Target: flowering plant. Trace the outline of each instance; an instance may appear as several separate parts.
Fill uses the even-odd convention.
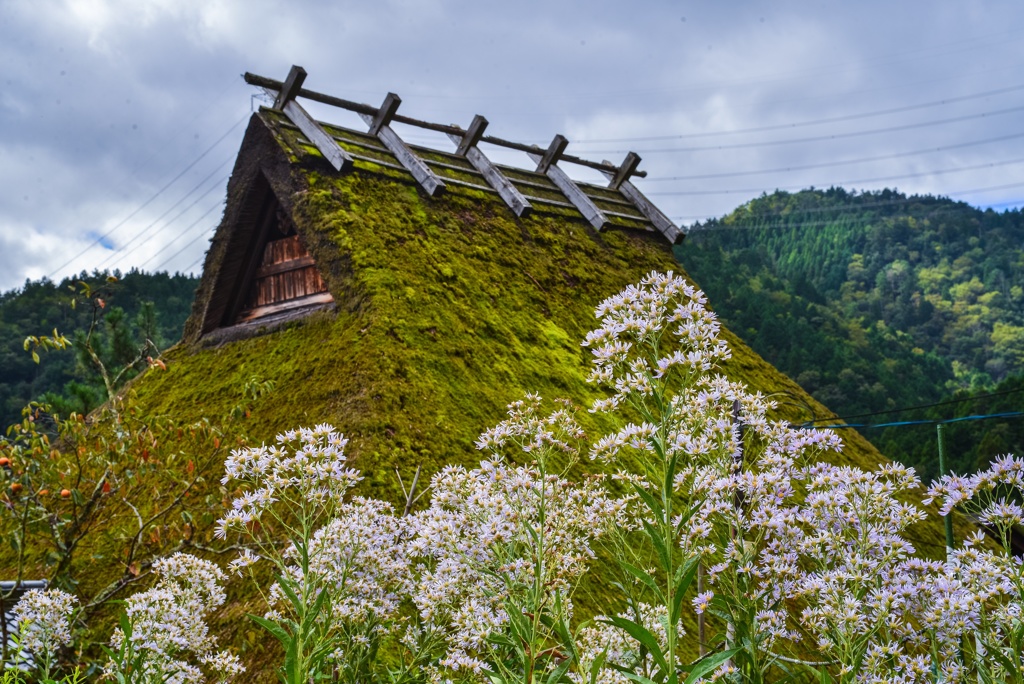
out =
[[[495,682],[559,681],[573,663],[574,644],[570,635],[573,592],[595,555],[591,544],[621,518],[622,504],[608,497],[595,479],[578,485],[551,471],[560,458],[565,469],[571,466],[582,433],[569,408],[561,408],[546,416],[540,415],[540,397],[531,395],[509,406],[509,418],[482,435],[477,447],[493,452],[476,470],[448,466],[432,479],[430,507],[413,517],[412,553],[419,559],[418,577],[412,598],[424,622],[443,635],[449,651],[440,661],[434,677],[485,675]],[[513,466],[503,454],[508,449],[531,458],[529,466]]]
[[[187,682],[227,681],[243,671],[237,656],[225,651],[216,651],[216,640],[208,631],[205,618],[225,601],[225,593],[219,583],[225,579],[224,573],[214,564],[187,554],[178,553],[154,562],[153,571],[159,578],[156,586],[125,599],[125,612],[120,629],[114,631],[108,653],[111,659],[106,671],[121,684],[157,682],[180,684]]]
[[[229,568],[256,578],[272,570],[273,585],[263,591],[265,613],[251,618],[280,641],[285,655],[279,677],[292,684],[326,681],[363,683],[682,684],[716,681],[761,683],[811,675],[824,682],[1024,682],[1024,562],[1010,549],[1012,531],[1024,521],[1024,461],[1007,455],[976,476],[944,476],[927,491],[946,514],[958,509],[995,532],[1001,551],[978,532],[940,561],[920,558],[907,531],[925,515],[911,500],[920,484],[913,470],[889,464],[871,471],[822,460],[841,451],[841,441],[829,430],[802,430],[770,417],[774,402],[721,375],[717,367],[730,355],[700,291],[676,275],[653,273],[597,306],[600,325],[583,343],[593,351],[591,381],[609,390],[591,408],[620,421],[617,428],[589,445],[568,404],[546,413],[535,394],[510,405],[507,418],[481,436],[477,446],[488,453],[475,469],[448,465],[433,476],[424,509],[397,515],[389,503],[351,495],[361,475],[346,464],[346,438],[328,424],[283,433],[273,445],[233,451],[223,481],[236,498],[217,524],[217,535],[244,545]],[[223,572],[209,562],[179,554],[155,563],[156,587],[128,598],[121,629],[113,635],[108,674],[121,682],[225,680],[242,671],[236,656],[217,650],[203,620],[224,599]],[[22,601],[22,645],[38,654],[45,675],[66,635],[68,595]],[[587,620],[576,592],[587,581],[602,587],[600,615]],[[584,455],[613,465],[614,476],[575,476]],[[601,551],[609,552],[619,577],[595,577]]]
[[[58,649],[71,643],[70,623],[77,601],[75,597],[59,589],[33,589],[25,592],[12,611],[18,633],[13,635],[14,647],[11,654],[11,664],[16,668],[32,669],[33,662],[30,657],[35,659],[34,666],[39,672],[41,681],[48,681],[55,664]]]
[[[964,511],[971,518],[993,530],[1001,545],[1000,551],[992,551],[980,531],[960,549],[952,550],[938,577],[933,580],[934,597],[928,623],[941,642],[946,645],[961,636],[973,636],[962,650],[962,667],[967,674],[974,672],[980,681],[1024,682],[1024,558],[1014,555],[1011,543],[1012,530],[1024,522],[1024,509],[1020,506],[1024,495],[1024,460],[1008,454],[995,460],[989,468],[971,476],[946,475],[929,488],[927,496],[941,500],[940,512],[945,515],[954,510]]]

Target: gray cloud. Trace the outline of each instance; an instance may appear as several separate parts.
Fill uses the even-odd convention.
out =
[[[14,0],[0,4],[0,288],[17,287],[26,277],[59,276],[95,267],[193,269],[220,214],[225,175],[238,147],[255,92],[238,75],[247,70],[282,78],[292,62],[309,70],[308,87],[375,104],[390,90],[403,95],[403,111],[422,118],[466,124],[476,112],[489,117],[493,133],[542,144],[560,131],[574,141],[569,150],[594,158],[620,159],[630,149],[640,150],[650,176],[640,185],[672,216],[685,223],[722,214],[762,191],[855,181],[854,188],[947,194],[980,205],[1011,205],[1024,196],[1024,163],[1005,163],[1024,157],[1020,112],[994,113],[1024,105],[1024,89],[875,116],[862,115],[1024,85],[1020,31],[1024,8],[1013,2],[886,3],[882,2],[545,2],[487,3],[462,0],[350,2],[73,0],[45,3]],[[345,125],[360,125],[351,115],[314,107],[315,114]],[[410,141],[437,141],[421,131],[409,131]],[[748,133],[708,134],[759,128]]]

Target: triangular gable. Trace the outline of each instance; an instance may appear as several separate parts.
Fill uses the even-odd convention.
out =
[[[203,322],[202,334],[241,326],[255,329],[298,317],[332,304],[333,300],[312,256],[262,173],[257,173],[248,189],[235,225],[229,233],[228,242],[213,289]]]

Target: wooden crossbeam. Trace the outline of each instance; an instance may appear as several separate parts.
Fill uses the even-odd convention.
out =
[[[602,210],[585,194],[565,172],[556,165],[551,165],[543,172],[562,192],[566,197],[597,230],[602,230],[610,221]],[[539,164],[543,161],[543,156],[535,152],[529,152],[528,155]]]
[[[394,117],[401,103],[401,99],[397,94],[389,92],[386,97],[382,106],[378,109],[377,113],[372,122],[369,133],[376,136],[384,126],[388,126]]]
[[[687,231],[677,226],[628,180],[623,180],[618,188],[619,192],[632,202],[641,213],[673,244],[677,244],[683,241]],[[607,171],[602,171],[610,180],[614,180],[615,174]]]
[[[321,125],[315,120],[294,99],[289,101],[284,105],[283,112],[313,144],[337,171],[346,172],[353,167],[353,159]]]
[[[464,157],[482,174],[489,185],[497,191],[499,195],[514,212],[518,216],[522,218],[532,212],[532,206],[526,198],[512,183],[486,156],[476,145],[483,133],[488,123],[484,117],[476,115],[468,130],[461,136],[449,134],[450,139],[458,145],[456,153]]]
[[[556,164],[561,157],[568,144],[568,140],[560,134],[555,136],[552,142],[542,156],[538,160],[537,172],[542,173],[546,173],[549,168]],[[531,152],[531,158],[534,156]]]
[[[475,115],[468,129],[458,142],[456,154],[460,156],[466,156],[469,149],[476,147],[478,143],[489,123],[487,119],[481,115]]]
[[[385,123],[379,127],[376,136],[411,174],[428,195],[434,197],[445,190],[445,183],[411,150],[391,127]],[[365,114],[359,114],[372,130],[378,117],[373,115]]]
[[[623,182],[628,181],[630,177],[634,174],[641,160],[638,154],[630,151],[612,178],[609,187],[614,190],[618,190]]]
[[[305,69],[297,65],[293,65],[290,70],[288,76],[279,90],[273,106],[277,110],[282,110],[287,103],[293,100],[299,92],[304,81],[307,76]]]

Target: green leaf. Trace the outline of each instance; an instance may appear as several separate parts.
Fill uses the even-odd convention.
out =
[[[699,559],[695,558],[690,558],[686,562],[679,570],[677,574],[674,599],[670,616],[670,620],[674,623],[678,621],[681,610],[682,601],[697,572],[699,565]]]
[[[546,684],[556,684],[561,681],[573,661],[566,659],[550,673],[546,680]]]
[[[670,670],[661,649],[660,645],[651,632],[641,625],[633,621],[620,617],[616,616],[607,618],[603,621],[625,631],[637,641],[648,649],[657,666],[667,674]]]
[[[648,492],[638,485],[634,483],[633,488],[637,494],[645,503],[652,512],[661,520],[664,516],[663,509],[659,501]]]
[[[313,604],[305,615],[301,625],[301,633],[308,634],[312,629],[316,620],[329,596],[328,591],[322,590],[317,597]]]
[[[674,479],[678,457],[674,455],[669,461],[665,472],[664,491],[669,492],[674,491]]]
[[[697,504],[681,515],[676,527],[675,532],[678,536],[682,531],[684,527],[692,517],[700,508],[700,504]]]
[[[671,567],[671,562],[669,552],[664,540],[659,530],[649,523],[648,521],[644,520],[643,525],[655,548],[662,563],[662,567],[667,568]]]
[[[604,666],[607,656],[607,649],[604,649],[594,660],[591,664],[589,675],[589,684],[597,684],[597,678],[600,671]]]
[[[692,668],[682,684],[691,684],[716,668],[737,653],[741,649],[732,649],[709,655],[693,664]]]
[[[647,572],[636,567],[625,561],[620,559],[619,564],[624,570],[652,590],[657,598],[659,603],[664,604],[665,602],[664,594],[658,586],[654,578]]]
[[[283,591],[295,610],[297,615],[301,616],[305,613],[303,603],[296,594],[292,586],[292,582],[280,575],[276,575],[276,581]]]
[[[248,614],[248,617],[277,638],[282,645],[287,646],[292,640],[292,636],[282,627],[275,622],[260,616]]]
[[[658,684],[649,678],[648,678],[625,669],[625,668],[616,667],[615,669],[623,674],[627,678],[639,684]]]

